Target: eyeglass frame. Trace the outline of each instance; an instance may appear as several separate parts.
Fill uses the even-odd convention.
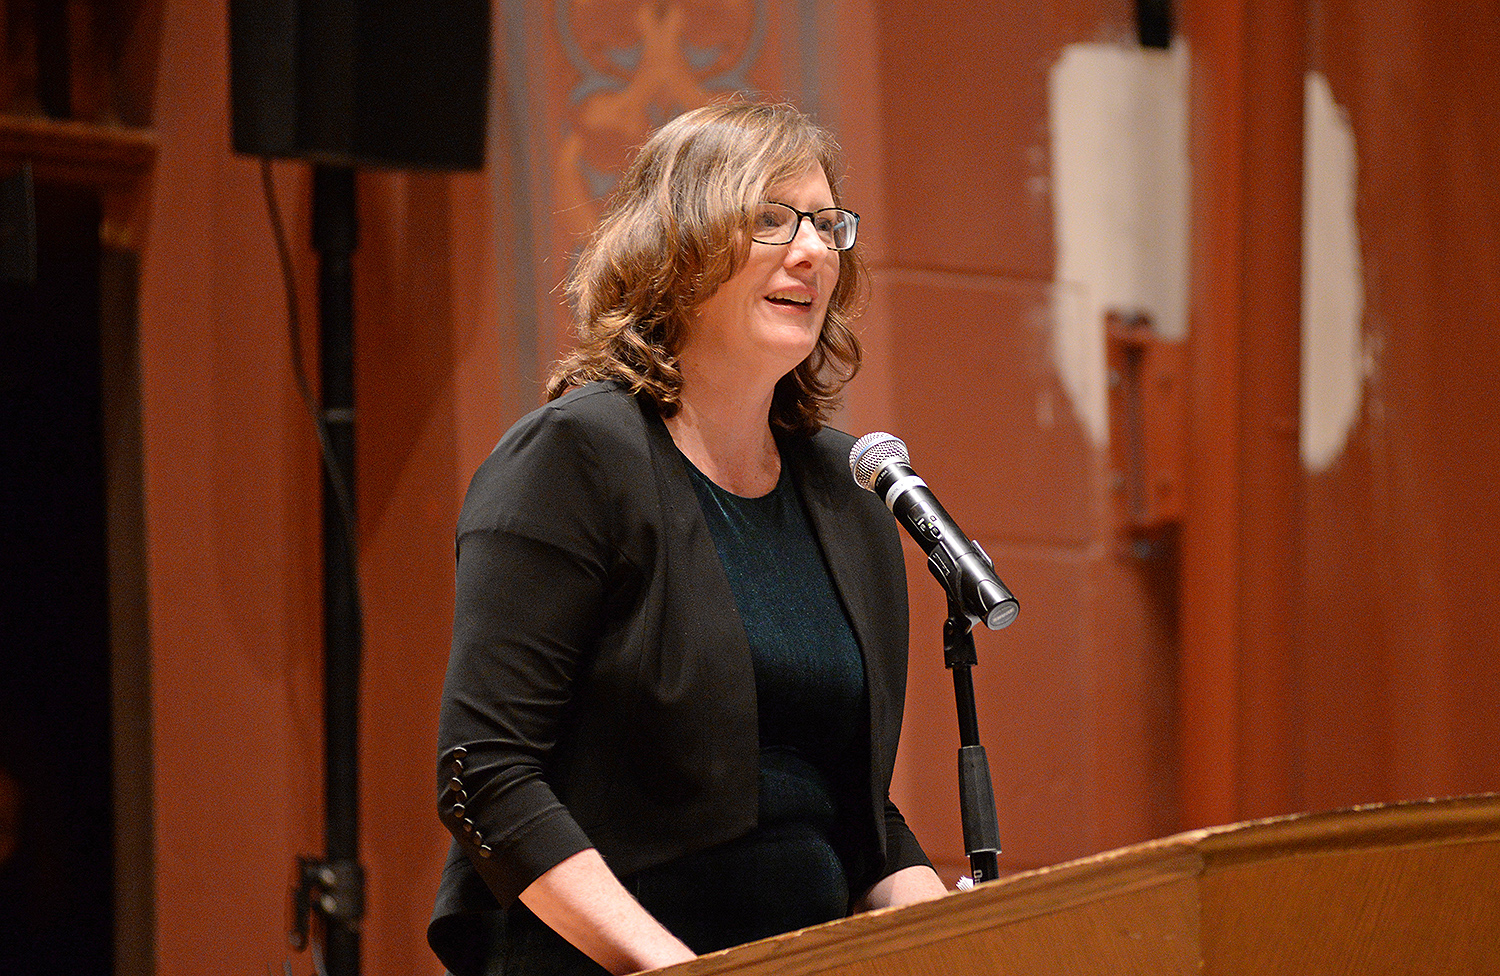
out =
[[[820,241],[824,240],[817,230],[815,219],[818,214],[831,211],[845,214],[852,218],[854,239],[845,247],[839,248],[825,241],[825,247],[836,252],[846,251],[852,249],[857,240],[860,215],[856,212],[840,207],[825,207],[812,212],[801,211],[794,207],[779,201],[763,201],[756,206],[773,205],[781,207],[796,215],[796,219],[789,237],[783,241],[765,241],[756,237],[752,228],[751,240],[770,246],[781,246],[792,243],[799,233],[803,217],[808,219]]]

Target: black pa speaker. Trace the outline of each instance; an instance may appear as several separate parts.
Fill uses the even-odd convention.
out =
[[[243,154],[341,164],[448,170],[483,167],[490,51],[489,0],[230,0],[230,67],[233,149]]]

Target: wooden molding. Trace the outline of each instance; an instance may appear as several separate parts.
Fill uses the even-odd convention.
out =
[[[152,131],[31,117],[0,114],[0,175],[8,174],[29,161],[36,181],[86,186],[99,191],[103,212],[99,234],[105,247],[116,250],[136,250],[142,243],[144,227],[144,196],[157,154],[157,142]]]

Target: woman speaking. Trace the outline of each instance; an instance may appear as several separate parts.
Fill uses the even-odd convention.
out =
[[[890,513],[848,475],[849,436],[824,425],[860,355],[848,322],[864,282],[856,245],[857,215],[842,206],[838,150],[830,135],[793,108],[734,100],[683,114],[651,136],[624,175],[567,285],[578,316],[579,344],[548,380],[549,403],[515,424],[474,476],[458,523],[455,633],[440,714],[439,815],[454,836],[428,940],[455,976],[632,972],[875,908],[937,897],[945,890],[888,794],[900,728],[907,666],[907,597],[901,548]]]

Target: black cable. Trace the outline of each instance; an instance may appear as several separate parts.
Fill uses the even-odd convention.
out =
[[[289,348],[294,376],[301,398],[312,422],[319,443],[323,467],[344,527],[343,533],[350,569],[350,585],[357,615],[363,619],[362,600],[360,593],[354,506],[348,487],[348,476],[340,467],[334,453],[326,421],[311,390],[302,353],[302,333],[294,269],[274,186],[270,158],[260,157],[260,166],[263,190],[276,247],[286,300]]]

